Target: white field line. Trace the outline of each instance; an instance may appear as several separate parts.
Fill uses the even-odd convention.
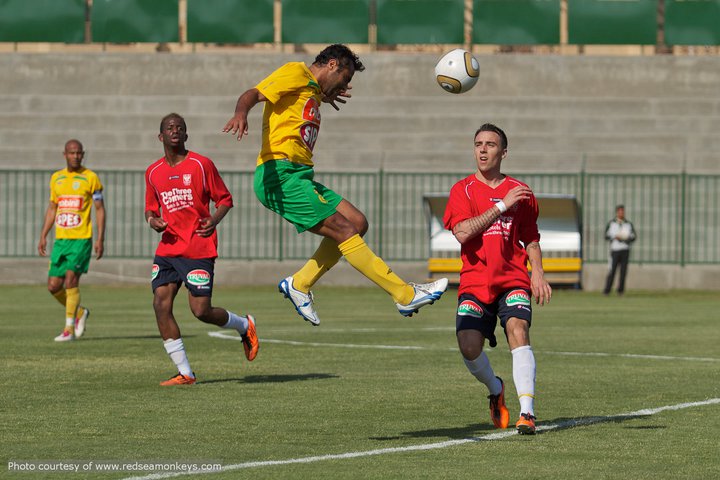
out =
[[[460,445],[485,441],[499,440],[518,435],[516,431],[508,429],[500,432],[479,436],[433,443],[360,451],[276,460],[254,461],[223,466],[221,470],[212,472],[186,472],[160,473],[137,477],[129,477],[124,480],[155,480],[187,475],[197,475],[209,473],[218,473],[251,468],[295,464],[303,464],[329,460],[338,460],[406,452],[440,449]],[[613,421],[619,419],[630,419],[642,416],[650,416],[663,412],[710,405],[720,404],[720,398],[713,398],[702,401],[692,402],[639,410],[627,413],[605,416],[589,417],[566,420],[561,422],[538,425],[537,432],[544,432]]]
[[[458,348],[446,348],[399,345],[327,343],[319,342],[310,342],[261,338],[261,343],[269,343],[302,346],[342,348],[376,349],[387,350],[414,350],[449,351],[456,352]],[[585,352],[569,352],[537,351],[536,353],[552,355],[575,356],[608,357],[616,357],[641,359],[708,362],[720,362],[720,358],[703,357],[671,356],[652,355],[621,353]],[[227,334],[223,332],[213,331],[207,334],[212,337],[229,340],[242,340],[239,336]]]

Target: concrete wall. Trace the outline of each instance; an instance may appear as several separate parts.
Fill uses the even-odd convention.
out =
[[[516,171],[579,171],[584,162],[588,171],[617,172],[680,172],[684,166],[691,173],[719,173],[720,136],[720,57],[595,57],[579,56],[479,55],[482,79],[474,89],[463,95],[447,94],[435,83],[433,69],[438,55],[382,52],[362,55],[368,69],[354,77],[353,97],[338,113],[326,105],[323,110],[324,120],[316,149],[317,170],[402,170],[465,171],[472,168],[472,133],[480,124],[490,120],[508,131],[511,149],[505,168]],[[251,170],[259,146],[260,106],[253,111],[249,136],[239,143],[219,131],[232,114],[237,96],[279,65],[290,60],[312,61],[312,55],[245,52],[192,54],[1,54],[0,62],[0,167],[52,168],[63,162],[59,153],[66,138],[79,136],[89,152],[87,164],[104,168],[142,169],[162,154],[156,135],[160,118],[173,110],[187,117],[190,136],[188,146],[213,158],[223,170]]]

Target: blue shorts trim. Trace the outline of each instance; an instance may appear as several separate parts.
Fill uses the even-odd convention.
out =
[[[181,283],[184,283],[190,294],[195,297],[211,297],[214,280],[214,267],[215,259],[211,258],[201,259],[190,259],[182,257],[171,257],[155,256],[151,276],[151,282],[153,293],[159,286],[175,283],[179,287]]]

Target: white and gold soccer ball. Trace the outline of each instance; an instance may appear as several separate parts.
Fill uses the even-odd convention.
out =
[[[455,94],[465,93],[469,90],[477,83],[479,75],[479,63],[475,57],[469,52],[463,49],[454,49],[444,55],[437,63],[435,69],[436,80],[441,87],[446,91]]]

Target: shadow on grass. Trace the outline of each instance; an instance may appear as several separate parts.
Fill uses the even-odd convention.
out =
[[[286,375],[255,375],[242,378],[231,378],[211,380],[201,381],[197,382],[197,385],[204,384],[225,383],[229,382],[250,384],[263,383],[280,383],[300,381],[318,380],[336,378],[340,378],[339,375],[320,373],[308,373],[310,374]]]
[[[118,340],[132,340],[143,339],[162,340],[159,334],[155,334],[151,335],[136,335],[114,336],[83,337],[77,341],[81,342],[97,341]],[[183,335],[183,339],[188,338],[196,337],[198,335]]]
[[[371,440],[383,441],[403,439],[404,438],[434,438],[436,437],[454,439],[461,439],[475,436],[479,432],[484,432],[496,429],[492,424],[481,424],[477,423],[461,427],[439,428],[426,430],[403,432],[397,436],[375,437],[370,437]]]
[[[460,440],[465,439],[481,441],[487,440],[486,433],[505,435],[513,432],[515,426],[511,423],[507,430],[496,429],[491,423],[483,424],[470,424],[464,427],[447,428],[405,432],[397,436],[377,437],[370,437],[370,439],[378,441],[397,440],[405,438],[446,438],[450,440]],[[606,423],[620,424],[630,420],[645,419],[648,415],[641,415],[627,414],[629,415],[567,418],[559,418],[538,423],[537,436],[554,431]],[[664,426],[638,425],[640,426],[625,426],[626,429],[653,430],[667,428]]]
[[[647,425],[649,426],[627,426],[623,427],[626,429],[647,430],[666,429],[667,427],[663,425],[661,426],[651,426]]]

